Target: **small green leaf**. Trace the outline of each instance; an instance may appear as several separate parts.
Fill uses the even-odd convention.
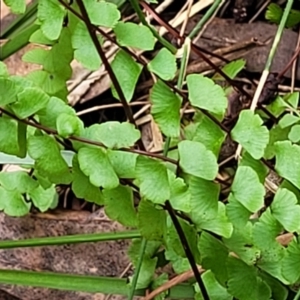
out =
[[[0,97],[0,105],[4,106],[11,103],[15,102],[17,99],[16,97],[18,92],[17,87],[15,82],[9,78],[1,77],[0,80],[0,88],[1,92]]]
[[[66,84],[66,79],[60,75],[63,75],[61,74],[56,74],[48,72],[44,70],[37,70],[30,72],[27,76],[27,78],[46,93],[52,95],[53,95],[64,88],[65,88]]]
[[[90,148],[84,147],[79,149],[78,155],[78,159],[80,168],[85,175],[89,177],[91,183],[96,186],[105,188],[110,189],[116,188],[119,184],[119,180],[108,158],[107,153],[104,149],[100,148]]]
[[[170,51],[165,48],[162,48],[156,55],[148,64],[148,70],[159,76],[161,79],[165,80],[169,80],[173,79],[176,73],[177,67],[176,62],[176,58]]]
[[[203,268],[212,270],[219,282],[224,285],[228,279],[226,264],[226,260],[228,256],[228,250],[222,242],[218,239],[214,237],[209,233],[204,231],[202,232],[199,244],[199,248],[202,258],[202,264]]]
[[[258,267],[274,277],[278,279],[285,284],[287,284],[286,280],[283,278],[281,269],[282,265],[282,260],[285,254],[285,249],[276,240],[276,238],[283,229],[281,225],[275,218],[271,213],[270,207],[262,215],[259,219],[259,221],[254,224],[253,229],[253,244],[261,250],[259,259],[257,262]]]
[[[214,274],[209,270],[202,275],[202,277],[203,281],[209,295],[210,299],[211,300],[232,300],[233,298],[227,291],[227,289],[219,283],[216,279]],[[195,288],[196,292],[195,296],[195,300],[203,300],[202,295],[198,284],[195,284]]]
[[[133,94],[139,77],[142,70],[142,66],[133,60],[133,58],[123,50],[119,50],[114,59],[111,66],[124,94],[126,100],[129,102],[132,100]],[[113,86],[112,91],[115,98],[119,99],[119,97],[114,87]]]
[[[296,116],[290,114],[286,114],[280,119],[279,123],[278,123],[281,128],[285,128],[291,126],[300,121],[300,118]]]
[[[298,202],[295,194],[286,189],[280,189],[280,187],[277,191],[273,201],[271,205],[271,210],[273,215],[283,226],[287,231],[291,232],[295,232],[300,230],[300,205],[297,204]]]
[[[297,145],[293,145],[288,141],[283,141],[281,142],[277,142],[275,145],[276,159],[276,163],[275,168],[279,175],[290,181],[292,183],[300,190],[300,175],[299,171],[300,161],[300,147]]]
[[[26,88],[30,87],[34,87],[34,84],[29,80],[25,77],[19,76],[10,76],[11,81],[15,84],[15,89],[17,92],[17,93],[21,92]]]
[[[119,178],[135,178],[136,158],[137,160],[138,155],[134,153],[112,150],[107,150],[108,157],[113,167]]]
[[[247,166],[253,169],[257,174],[261,183],[264,183],[266,177],[269,171],[269,170],[260,160],[256,160],[247,152],[244,153],[239,165],[242,166]]]
[[[197,228],[205,230],[207,230],[223,237],[228,238],[230,237],[233,231],[233,227],[226,214],[226,210],[225,206],[222,202],[218,202],[218,212],[217,216],[211,219],[199,219],[197,223]]]
[[[275,3],[274,3],[269,4],[269,5],[265,15],[266,19],[277,24],[279,24],[282,17],[283,11],[279,5]],[[285,26],[288,28],[294,27],[295,25],[299,24],[300,20],[300,11],[292,9],[291,9],[286,22]]]
[[[229,78],[234,79],[238,74],[245,66],[246,65],[246,61],[244,59],[240,59],[238,60],[232,61],[224,66],[222,69],[222,70]],[[217,74],[213,76],[214,81],[215,80],[226,80],[219,74]]]
[[[39,186],[30,192],[29,195],[32,200],[33,204],[42,212],[46,211],[51,207],[53,203],[58,201],[58,195],[57,193],[54,185],[53,184],[50,188],[46,189],[42,188],[44,187]]]
[[[19,150],[18,135],[18,131],[17,127],[18,125],[17,121],[9,118],[4,117],[0,117],[0,133],[1,131],[0,138],[0,151],[6,153],[6,154],[10,154],[18,156],[20,151]]]
[[[208,220],[213,218],[217,216],[218,212],[218,205],[220,190],[220,185],[216,183],[192,176],[189,183],[189,190],[191,197],[190,203],[192,210],[191,217],[193,221],[197,224],[202,219]]]
[[[216,176],[218,172],[218,167],[217,160],[215,156],[211,151],[206,149],[204,145],[198,142],[190,141],[184,140],[186,141],[181,141],[178,145],[179,154],[180,158],[179,163],[182,170],[188,174],[208,180],[213,180]]]
[[[198,142],[202,143],[208,150],[210,150],[218,157],[222,145],[225,139],[226,135],[219,127],[218,125],[213,122],[210,118],[201,113],[196,115],[195,122],[197,123],[193,123],[189,126],[196,126],[195,130],[191,136],[187,137],[187,139]],[[186,132],[190,129],[186,127]]]
[[[279,24],[279,22],[282,16],[282,10],[279,5],[278,5],[275,3],[271,3],[270,5],[269,3],[267,10],[265,14],[265,18],[270,21],[275,23]]]
[[[232,295],[240,300],[266,299],[270,299],[271,294],[271,290],[269,286],[260,279],[257,275],[257,271],[253,266],[249,266],[242,261],[234,257],[228,257],[227,261],[227,265],[229,277],[228,284],[228,292]],[[248,288],[251,287],[251,289]]]
[[[62,100],[56,97],[51,97],[48,102],[47,106],[41,110],[37,113],[39,117],[40,123],[43,125],[51,128],[56,129],[57,122],[57,118],[62,114],[67,114],[72,116],[76,116],[76,113],[74,109],[69,106]]]
[[[55,75],[62,79],[67,80],[71,78],[72,74],[72,69],[70,65],[73,59],[73,52],[71,39],[72,33],[68,27],[64,27],[59,38],[58,42],[53,45],[51,49],[48,53],[49,53],[43,64],[43,69],[51,74]]]
[[[39,173],[36,168],[33,173],[33,175],[37,180],[40,185],[45,189],[47,189],[51,187],[52,185],[52,183],[48,178],[41,175]]]
[[[4,62],[0,61],[0,77],[8,77],[9,75],[9,74],[6,64]]]
[[[172,91],[170,89],[167,85],[160,80],[158,80],[154,85],[151,91],[150,97],[152,104],[151,113],[155,121],[158,125],[161,130],[166,136],[171,137],[178,137],[180,133],[180,110],[182,99]]]
[[[39,48],[34,49],[30,50],[23,55],[22,60],[25,62],[37,64],[42,65],[46,62],[45,61],[49,55],[49,51],[45,49]]]
[[[176,210],[182,211],[187,213],[191,212],[191,196],[187,186],[182,178],[178,177],[176,178],[175,174],[169,171],[168,173],[170,186],[171,195],[170,196],[170,202],[173,208]]]
[[[34,114],[46,106],[50,98],[47,94],[40,89],[38,88],[33,87],[31,88],[27,88],[17,95],[17,101],[12,104],[11,107],[16,115],[21,119],[24,119]]]
[[[277,143],[275,142],[288,140],[288,136],[290,131],[290,127],[287,127],[283,129],[278,125],[275,125],[270,131],[270,137],[269,142],[265,150],[265,152],[264,157],[267,159],[272,159],[275,155],[275,144]]]
[[[76,116],[72,115],[68,113],[61,113],[58,117],[56,121],[57,126],[58,134],[63,137],[66,138],[72,135],[77,135],[79,136],[82,131],[84,126],[82,121]]]
[[[275,281],[275,278],[282,283],[284,284],[288,284],[288,282],[284,277],[282,274],[282,267],[283,259],[285,255],[285,250],[282,246],[277,244],[276,246],[273,246],[268,249],[266,249],[262,250],[259,259],[257,263],[257,267],[263,271],[264,271],[263,274],[269,274]],[[274,299],[278,299],[280,300],[283,298],[274,297]]]
[[[120,12],[115,4],[104,1],[88,0],[84,0],[85,6],[87,10],[91,23],[95,25],[111,28],[113,28],[120,18]]]
[[[234,253],[244,262],[249,265],[254,265],[260,257],[261,251],[259,248],[254,245],[252,236],[253,226],[250,221],[242,227],[234,227],[233,231],[230,238],[222,239],[224,243],[229,250],[229,251]]]
[[[137,265],[137,264],[140,259],[140,250],[142,242],[142,239],[133,239],[131,244],[128,250],[128,253],[127,253],[131,260],[133,264],[133,265]],[[161,242],[153,241],[149,241],[151,240],[147,241],[144,253],[144,259],[151,258],[156,254],[159,249],[161,245]]]
[[[172,247],[168,247],[168,245],[167,245],[165,253],[165,258],[172,263],[172,267],[174,270],[176,274],[180,274],[189,270],[190,270],[190,266],[189,262],[187,258],[184,258],[178,255]]]
[[[253,226],[253,241],[256,246],[263,250],[268,249],[269,249],[275,245],[279,245],[279,244],[276,240],[276,238],[281,231],[282,231],[282,227],[278,221],[276,219],[275,215],[271,211],[269,207],[260,217],[258,222],[256,222]]]
[[[277,300],[288,299],[289,291],[280,281],[269,275],[265,273],[261,273],[260,276],[270,287],[272,291],[272,299]]]
[[[170,198],[170,187],[168,177],[167,169],[165,165],[161,162],[147,157],[142,156],[138,156],[136,166],[136,177],[140,183],[140,191],[142,195],[153,202],[158,204],[162,204]],[[151,176],[148,175],[151,174]]]
[[[300,140],[300,125],[295,125],[291,128],[291,132],[290,130],[288,137],[293,143],[298,143]]]
[[[289,103],[292,107],[293,108],[297,109],[299,101],[300,95],[300,93],[298,92],[292,92],[294,93],[286,94],[284,95],[284,99],[287,103],[286,102],[286,106],[287,108]]]
[[[142,200],[139,205],[138,210],[138,227],[140,231],[142,236],[148,240],[163,241],[165,236],[166,228],[166,214],[164,210],[155,208],[154,204],[146,200]]]
[[[261,118],[257,115],[255,115],[252,111],[248,110],[244,110],[240,113],[238,121],[236,125],[231,132],[231,137],[232,135],[233,140],[241,144],[250,154],[254,159],[260,159],[264,155],[264,151],[269,141],[269,134],[268,129],[264,126],[262,126],[263,122]]]
[[[252,168],[245,166],[239,166],[236,172],[232,186],[232,192],[234,197],[238,201],[251,212],[255,212],[262,208],[264,204],[264,200],[265,190],[264,185],[260,183],[259,178],[256,172]]]
[[[283,189],[283,188],[287,189],[296,195],[297,199],[298,199],[298,203],[300,203],[300,193],[299,189],[295,187],[292,183],[287,180],[284,179],[279,186],[279,187]]]
[[[226,211],[230,221],[232,222],[235,227],[242,227],[246,225],[248,221],[250,216],[252,213],[236,199],[232,193],[231,192],[228,198],[229,203],[226,207]]]
[[[38,6],[38,12],[37,16],[39,20],[41,23],[41,29],[44,35],[51,40],[55,40],[59,37],[62,27],[65,14],[65,9],[60,5],[58,1],[54,0],[40,0]]]
[[[1,172],[0,175],[0,185],[4,187],[7,190],[15,190],[17,191],[21,194],[28,193],[32,190],[38,187],[38,182],[29,176],[27,172],[23,171],[16,171],[12,172]]]
[[[154,37],[150,29],[144,25],[140,24],[140,25],[130,22],[125,23],[120,21],[115,27],[114,31],[116,35],[117,41],[121,46],[130,47],[145,51],[154,49],[155,41]]]
[[[276,117],[278,117],[284,112],[288,105],[287,104],[284,100],[283,98],[278,95],[277,96],[274,101],[270,104],[266,106],[270,113]]]
[[[52,45],[56,42],[49,39],[45,36],[40,28],[39,27],[30,37],[29,42],[35,44],[48,45]],[[25,54],[26,56],[26,53]]]
[[[299,261],[300,253],[300,246],[297,240],[293,239],[289,244],[287,248],[285,257],[283,258],[282,267],[282,273],[283,275],[290,284],[294,283],[298,281],[300,277],[300,259]]]
[[[53,138],[47,135],[43,136],[32,136],[28,138],[28,152],[30,157],[35,160],[35,167],[38,171],[40,175],[48,178],[52,183],[69,184],[72,179],[68,166],[65,160],[62,158],[59,147]]]
[[[0,209],[5,211],[4,212],[8,215],[14,217],[20,217],[25,215],[28,214],[31,206],[31,203],[27,203],[23,198],[19,191],[15,190],[7,190],[2,187],[0,187]]]
[[[86,68],[93,71],[99,69],[102,62],[87,29],[86,25],[80,20],[76,26],[72,36],[72,44],[74,51],[74,58],[79,62]],[[99,37],[99,42],[102,43],[102,39],[103,38]]]
[[[4,0],[4,3],[11,9],[12,13],[17,14],[23,14],[25,12],[26,8],[26,4],[25,0]]]
[[[110,219],[115,220],[125,226],[131,227],[135,227],[137,224],[137,215],[136,211],[134,207],[133,197],[133,193],[132,188],[120,185],[115,188],[110,190],[104,189],[103,192],[104,198],[105,212]]]
[[[205,109],[221,117],[221,120],[225,113],[227,106],[227,99],[225,93],[222,88],[218,85],[214,84],[213,80],[198,74],[187,75],[187,82],[190,100],[192,105],[200,108]]]
[[[148,258],[143,260],[139,274],[136,287],[138,289],[143,289],[149,286],[149,285],[153,280],[153,275],[155,272],[156,267],[158,259],[157,257],[152,257],[154,258]]]
[[[158,259],[154,257],[160,245],[160,243],[153,241],[147,241],[146,247],[143,258],[141,268],[139,274],[136,288],[144,288],[148,287],[153,280],[153,275],[155,271]],[[140,257],[140,248],[142,247],[142,243],[140,239],[135,239],[129,248],[128,255],[136,268]]]
[[[79,198],[79,199],[83,199],[90,202],[93,202],[99,205],[103,205],[104,202],[102,192],[101,194],[100,188],[93,185],[91,183],[89,179],[80,169],[77,155],[74,155],[72,163],[73,165],[73,172],[72,191],[74,192],[75,196]]]
[[[179,217],[178,221],[189,246],[190,246],[191,251],[196,263],[200,263],[201,261],[200,253],[198,247],[198,243],[199,237],[196,229],[194,225],[190,224],[186,221],[180,218]],[[168,249],[172,248],[175,252],[178,255],[183,258],[186,258],[186,252],[184,246],[183,246],[179,235],[178,234],[177,230],[174,225],[170,218],[168,220],[167,245]]]
[[[99,142],[104,144],[107,148],[128,148],[134,146],[135,142],[140,139],[140,130],[135,129],[134,125],[127,122],[122,123],[114,121],[109,121],[111,122],[107,122],[100,124],[95,124],[91,126],[87,129],[87,137],[91,139]]]

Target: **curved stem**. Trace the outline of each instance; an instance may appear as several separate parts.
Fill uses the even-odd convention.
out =
[[[87,11],[84,5],[82,0],[77,0],[78,6],[81,12],[83,18],[86,25],[91,38],[98,53],[105,67],[114,86],[122,104],[123,104],[124,110],[129,121],[136,126],[130,106],[128,104],[121,87],[107,59],[99,41],[97,37],[96,32],[93,26],[90,21]]]
[[[37,123],[34,123],[25,119],[20,119],[16,116],[10,112],[0,107],[0,111],[5,114],[9,116],[13,119],[17,121],[28,125],[44,131],[49,134],[52,134],[56,136],[59,136],[57,130],[50,128],[47,127]],[[142,155],[159,159],[177,165],[177,161],[173,159],[164,156],[156,153],[153,153],[142,150],[133,149],[125,148],[121,148],[120,151],[128,152]],[[67,139],[81,142],[87,144],[96,146],[106,148],[102,143],[84,138],[82,137],[75,136],[71,136]]]
[[[198,284],[204,300],[209,300],[209,296],[200,274],[200,273],[193,255],[183,230],[179,222],[171,205],[169,201],[168,202],[167,200],[165,205],[172,220],[177,232],[180,239],[185,252],[186,256],[188,259],[192,269],[195,276],[195,278]]]

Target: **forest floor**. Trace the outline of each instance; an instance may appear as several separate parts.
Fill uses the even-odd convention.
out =
[[[27,249],[0,250],[0,268],[61,272],[67,273],[112,276],[127,276],[132,271],[126,253],[128,243],[122,241],[107,243],[96,243]],[[204,31],[197,44],[208,51],[215,51],[228,61],[243,58],[247,61],[246,70],[240,80],[250,94],[254,91],[253,83],[257,82],[262,71],[277,27],[265,21],[264,16],[266,8],[253,20],[249,21],[259,10],[261,6],[257,6],[243,23],[238,23],[233,19],[232,5],[224,9],[220,9],[216,17],[211,19],[210,23]],[[124,229],[121,225],[108,219],[101,208],[85,204],[80,200],[76,198],[65,188],[61,193],[63,202],[57,210],[41,214],[34,212],[28,216],[21,218],[12,218],[0,213],[0,239],[19,239],[45,236],[79,234],[97,232],[110,232]],[[121,109],[117,108],[112,111],[103,109],[99,111],[94,108],[101,99],[101,105],[107,105],[112,107],[116,104],[107,93],[109,85],[103,71],[89,73],[74,62],[72,65],[74,70],[72,81],[74,87],[69,99],[87,125],[104,120],[118,120],[123,121],[124,116],[120,115]],[[0,299],[20,299],[24,300],[53,299],[70,299],[105,300],[109,298],[100,294],[95,295],[63,291],[0,285],[0,291],[10,293],[1,295]],[[147,104],[136,109],[137,123],[141,128],[143,134],[142,139],[148,151],[156,151],[162,147],[162,136],[150,116]],[[272,72],[281,72],[288,63],[298,42],[298,31],[285,30],[272,67]],[[5,61],[11,74],[18,75],[24,75],[38,67],[22,62],[22,55],[33,46],[28,46],[12,56]],[[294,75],[291,71],[286,73],[283,83],[280,87],[280,92],[289,91],[291,84],[295,84],[295,91],[299,90],[296,85],[300,80],[300,67],[295,69]],[[203,73],[209,75],[215,72],[207,65],[193,57],[189,66],[189,72]],[[9,11],[1,1],[1,24],[4,28],[10,22]],[[199,19],[199,15],[190,18],[185,31],[189,32]],[[139,92],[141,96],[147,94],[142,82]],[[221,66],[225,63],[215,58],[214,63]],[[225,156],[231,155],[235,150],[229,149]]]

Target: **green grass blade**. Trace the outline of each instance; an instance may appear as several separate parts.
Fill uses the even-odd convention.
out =
[[[86,234],[76,235],[72,235],[53,237],[36,238],[20,240],[6,240],[0,242],[0,249],[4,249],[24,247],[31,247],[48,246],[55,245],[72,244],[79,243],[100,242],[129,239],[137,238],[141,237],[139,231],[125,231],[123,232],[104,233]]]
[[[205,14],[199,21],[194,28],[190,33],[188,36],[191,40],[196,36],[203,27],[205,24],[213,14],[220,4],[221,4],[222,0],[216,0],[212,5],[207,11]]]
[[[281,39],[282,34],[289,15],[291,9],[293,4],[293,0],[288,0],[278,28],[276,34],[270,51],[268,56],[267,61],[265,65],[265,70],[269,71],[279,43]]]
[[[79,291],[86,292],[95,293],[99,292],[107,294],[118,294],[125,295],[128,291],[128,287],[126,279],[121,280],[117,278],[101,277],[96,276],[76,275],[64,274],[45,272],[22,271],[12,270],[0,270],[0,284],[8,284],[48,288],[53,288],[62,290]]]
[[[13,38],[5,43],[4,45],[0,47],[0,60],[3,60],[7,58],[28,44],[30,36],[39,28],[39,26],[34,24],[30,24],[27,28],[22,31],[21,31]]]
[[[300,291],[299,289],[296,295],[293,300],[299,300],[300,296]]]
[[[135,293],[136,286],[138,281],[139,273],[140,272],[144,256],[147,244],[147,240],[144,238],[143,237],[140,248],[138,264],[137,264],[135,272],[133,276],[132,283],[129,292],[128,300],[132,300]]]
[[[29,5],[28,6],[26,12],[18,17],[13,21],[9,24],[9,26],[4,29],[0,34],[0,38],[5,39],[11,39],[28,26],[33,23],[36,19],[38,1],[36,0]]]
[[[172,53],[175,54],[177,51],[176,47],[175,47],[169,42],[157,33],[157,32],[153,27],[148,24],[142,11],[137,0],[129,0],[130,4],[137,14],[142,24],[148,27],[151,31],[156,39],[165,47]]]
[[[0,284],[9,284],[27,286],[58,289],[63,290],[77,291],[93,293],[115,294],[122,295],[127,295],[129,287],[127,283],[127,279],[81,275],[73,275],[57,273],[10,270],[0,270]],[[169,298],[174,299],[194,299],[194,289],[192,285],[182,284],[169,289]],[[145,295],[145,290],[135,290],[135,296],[141,296]]]
[[[18,157],[14,155],[6,154],[2,152],[0,152],[0,164],[5,164],[24,165],[34,165],[34,160],[28,155],[27,155],[23,158]],[[72,160],[75,154],[75,152],[66,150],[61,150],[61,154],[64,159],[70,168],[71,166],[72,168]]]

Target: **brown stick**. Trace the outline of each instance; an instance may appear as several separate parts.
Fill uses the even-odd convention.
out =
[[[175,277],[161,286],[159,287],[143,298],[143,300],[150,300],[152,299],[161,293],[167,290],[168,290],[174,286],[175,286],[194,277],[194,274],[192,270],[189,270]],[[205,270],[200,266],[198,266],[199,273],[203,273]]]

